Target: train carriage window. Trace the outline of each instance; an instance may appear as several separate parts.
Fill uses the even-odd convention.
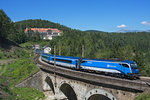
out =
[[[49,57],[45,56],[41,56],[46,59]]]
[[[130,67],[126,64],[122,64],[123,66],[128,68]]]
[[[56,57],[56,61],[64,62],[68,63],[72,63],[72,61],[70,60],[58,59]],[[54,60],[54,58],[51,59]]]

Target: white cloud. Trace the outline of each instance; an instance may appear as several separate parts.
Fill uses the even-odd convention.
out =
[[[124,24],[120,25],[118,25],[117,28],[123,28],[128,27]]]
[[[150,26],[150,22],[144,21],[142,21],[141,24]]]

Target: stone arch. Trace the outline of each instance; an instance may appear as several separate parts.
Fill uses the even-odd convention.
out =
[[[49,86],[54,94],[55,94],[55,92],[52,80],[51,79],[48,75],[45,79],[45,81]]]
[[[87,99],[90,100],[111,100],[111,99],[103,95],[99,94],[95,94],[91,96]]]
[[[68,100],[77,100],[77,96],[74,90],[71,85],[71,84],[64,82],[62,83],[61,84],[59,90],[66,96]]]
[[[85,94],[85,99],[83,100],[117,100],[112,94],[102,89],[93,89],[89,91],[88,91],[86,95]]]

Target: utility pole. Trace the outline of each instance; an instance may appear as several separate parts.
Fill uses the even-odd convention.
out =
[[[84,58],[84,45],[82,45],[82,58]]]
[[[59,45],[59,55],[61,55],[61,49]]]
[[[54,71],[55,83],[54,82],[55,88],[57,86],[56,79],[56,46],[54,46]]]

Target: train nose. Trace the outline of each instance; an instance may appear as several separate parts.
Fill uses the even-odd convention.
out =
[[[139,69],[136,69],[136,73],[139,73]]]
[[[133,69],[133,73],[138,74],[139,73],[139,69]]]

